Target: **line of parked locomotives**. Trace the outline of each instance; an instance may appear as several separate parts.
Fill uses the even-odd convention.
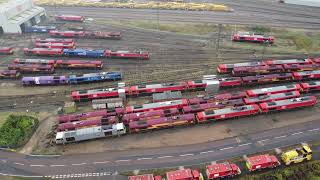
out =
[[[238,165],[234,163],[227,161],[217,163],[213,163],[206,166],[205,177],[200,171],[193,169],[182,169],[166,172],[166,180],[194,180],[215,179],[228,178],[236,176],[242,173]],[[263,154],[255,155],[245,158],[246,164],[247,169],[251,172],[257,171],[265,169],[272,169],[277,167],[281,165],[280,161],[278,159],[275,155]],[[312,151],[310,147],[306,144],[302,144],[302,146],[291,149],[281,154],[281,159],[285,165],[289,165],[292,163],[299,163],[304,161],[308,161],[312,159]],[[152,174],[142,174],[144,175],[129,176],[127,180],[161,180],[163,179],[160,175],[155,176]]]
[[[312,82],[282,86],[277,86],[268,88],[245,90],[247,91],[236,93],[227,93],[214,95],[213,97],[184,99],[161,102],[139,105],[129,106],[122,108],[116,108],[113,111],[103,110],[79,114],[63,115],[58,117],[59,124],[57,129],[56,142],[58,144],[73,142],[103,137],[110,136],[116,136],[128,133],[158,129],[183,125],[189,125],[201,123],[245,116],[249,116],[276,111],[281,111],[303,107],[314,106],[317,102],[316,96],[301,96],[302,93],[320,90],[320,81]]]
[[[37,38],[39,39],[35,39],[35,48],[24,48],[23,51],[25,55],[42,56],[61,56],[74,57],[97,58],[117,58],[140,59],[147,60],[151,57],[147,51],[116,51],[108,49],[96,50],[75,48],[75,43],[73,39],[54,39],[50,38],[44,39]],[[69,31],[65,32],[61,31],[57,31],[57,33],[66,34],[70,33]],[[65,36],[68,37],[70,36]]]

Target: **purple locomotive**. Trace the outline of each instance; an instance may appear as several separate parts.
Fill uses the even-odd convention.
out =
[[[39,76],[37,77],[23,77],[22,80],[22,84],[26,86],[39,85],[61,85],[66,84],[68,83],[68,79],[64,76]]]

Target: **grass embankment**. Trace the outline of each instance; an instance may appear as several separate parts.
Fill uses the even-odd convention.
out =
[[[320,179],[320,161],[316,160],[318,161],[313,161],[305,163],[288,166],[289,167],[277,169],[263,173],[255,174],[254,175],[250,174],[243,176],[238,179],[243,180],[288,180],[318,180]]]
[[[37,0],[34,2],[38,5],[43,6],[43,5],[50,6],[67,6],[94,7],[117,8],[140,9],[156,9],[175,10],[198,11],[220,11],[231,12],[234,10],[233,9],[229,7],[222,4],[206,3],[202,3],[180,2],[161,2],[157,1],[141,2],[137,2],[122,0],[122,2],[94,2],[79,0],[72,0],[74,1],[66,0]]]
[[[38,127],[39,121],[38,119],[32,116],[22,115],[9,115],[6,119],[5,121],[0,128],[0,147],[11,148],[16,148],[20,147],[26,143],[32,135],[33,133],[36,129]]]
[[[266,48],[266,52],[279,53],[290,53],[294,54],[313,53],[320,53],[320,32],[313,32],[305,30],[297,29],[269,27],[265,26],[243,26],[227,25],[223,25],[221,29],[221,35],[220,48],[233,48],[249,50],[262,51],[264,45],[251,43],[231,42],[231,34],[237,31],[244,31],[267,34],[273,35],[276,39],[275,44]],[[155,21],[112,21],[113,24],[118,25],[148,29],[164,31],[183,34],[198,35],[206,35],[211,38],[213,43],[215,43],[219,29],[218,25],[209,23],[194,24],[184,23],[174,23],[160,22],[159,24]],[[102,20],[97,20],[97,23],[103,23]]]

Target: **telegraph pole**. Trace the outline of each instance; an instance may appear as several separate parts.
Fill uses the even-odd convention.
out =
[[[220,39],[222,27],[222,24],[219,24],[218,27],[219,28],[218,32],[218,36],[216,44],[216,57],[219,58],[220,52],[219,54],[220,48]]]

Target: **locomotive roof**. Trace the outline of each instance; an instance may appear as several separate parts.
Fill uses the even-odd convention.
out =
[[[245,98],[245,99],[250,101],[253,102],[259,101],[262,100],[269,100],[279,98],[291,96],[300,93],[297,91],[290,91],[292,92],[280,93],[273,94],[267,95],[262,95],[257,97],[253,97]]]
[[[283,106],[297,103],[298,102],[303,102],[312,100],[312,96],[306,96],[304,97],[294,98],[290,99],[280,100],[279,101],[267,102],[264,104],[268,107],[272,107]]]
[[[58,80],[56,79],[60,80],[64,80],[67,78],[64,76],[38,76],[36,77],[24,77],[23,76],[22,81],[40,81],[42,80],[47,81]]]
[[[282,90],[287,90],[296,89],[295,84],[291,85],[281,86],[276,86],[268,88],[256,89],[249,90],[255,94],[262,94],[270,92],[274,92]]]
[[[280,73],[278,74],[272,74],[260,75],[250,76],[242,77],[243,80],[247,80],[258,79],[269,79],[283,77],[292,77],[292,74],[290,73]]]
[[[287,60],[267,60],[268,62],[272,62],[272,64],[284,64],[297,63],[302,63],[311,61],[308,59],[289,59]]]
[[[182,104],[184,99],[181,99],[177,100],[168,101],[160,102],[152,103],[140,105],[134,105],[133,108],[136,109],[148,109],[153,108],[166,106],[171,105],[175,105]]]
[[[188,179],[192,179],[193,175],[192,174],[192,170],[190,169],[180,169],[182,170],[171,171],[166,173],[167,179],[168,180],[177,180]]]
[[[295,75],[301,75],[301,76],[305,75],[309,75],[320,74],[320,70],[317,70],[313,71],[308,71],[294,72]]]
[[[158,84],[142,85],[138,85],[136,86],[140,89],[157,88],[168,87],[174,86],[178,86],[185,85],[185,83],[183,82],[176,82],[172,83],[166,83]]]
[[[256,106],[254,105],[246,105],[237,107],[226,108],[214,110],[210,110],[204,111],[204,114],[207,115],[220,115],[236,112],[240,112],[242,111],[255,109]]]

